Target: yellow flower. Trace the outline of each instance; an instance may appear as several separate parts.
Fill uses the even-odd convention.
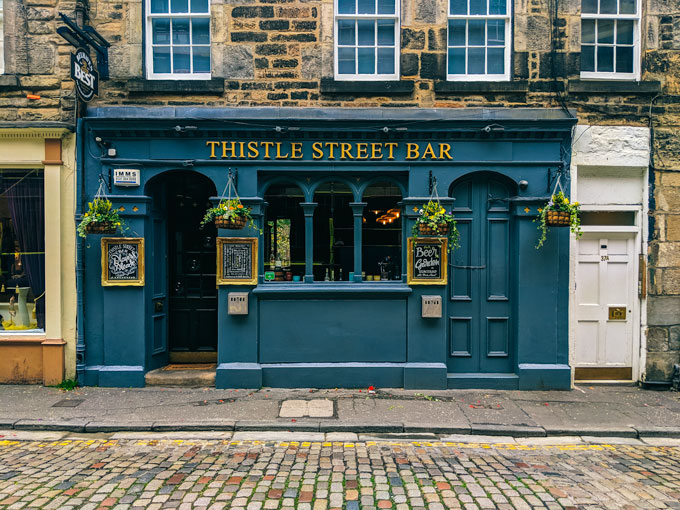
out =
[[[414,212],[418,212],[418,208],[416,207],[414,207],[413,210]]]
[[[541,213],[542,212],[542,208],[538,208],[538,212]]]
[[[575,206],[579,206],[579,202],[574,202],[573,205]]]

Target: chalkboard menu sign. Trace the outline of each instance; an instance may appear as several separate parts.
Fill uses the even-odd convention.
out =
[[[257,268],[258,238],[217,238],[217,284],[220,285],[230,284],[235,285],[257,285]]]
[[[419,238],[413,237],[408,239],[408,263],[407,280],[408,284],[437,285],[443,285],[447,283],[447,239],[443,238]]]
[[[144,238],[102,238],[101,242],[102,256],[102,286],[144,286]]]

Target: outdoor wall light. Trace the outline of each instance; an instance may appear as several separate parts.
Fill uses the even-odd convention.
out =
[[[491,124],[482,128],[481,131],[488,134],[494,132],[504,132],[504,127],[498,124]]]
[[[522,190],[526,190],[527,189],[529,184],[527,180],[520,180],[518,184],[519,184],[519,188]]]

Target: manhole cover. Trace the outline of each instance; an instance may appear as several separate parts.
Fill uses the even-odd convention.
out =
[[[52,405],[52,407],[75,407],[79,406],[83,401],[84,403],[84,399],[63,399]]]

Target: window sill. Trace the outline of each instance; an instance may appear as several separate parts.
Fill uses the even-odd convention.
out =
[[[661,90],[661,85],[659,81],[629,81],[607,80],[569,80],[568,85],[568,93],[588,93],[611,94],[658,94]]]
[[[435,81],[434,88],[435,93],[469,93],[473,94],[478,93],[526,93],[528,90],[528,82],[524,80],[520,81],[493,82],[489,81]]]
[[[0,74],[0,91],[12,91],[19,90],[21,87],[18,75],[8,74]]]
[[[321,93],[328,94],[341,94],[345,93],[366,95],[389,94],[410,94],[414,92],[414,81],[339,81],[332,79],[322,79],[320,86]]]
[[[160,93],[183,94],[204,94],[208,93],[223,94],[225,87],[224,79],[196,80],[154,80],[136,79],[127,82],[127,91],[130,93]]]
[[[386,282],[381,283],[363,282],[322,282],[308,283],[296,282],[291,284],[283,283],[273,285],[266,283],[258,285],[252,292],[262,299],[280,299],[284,297],[288,299],[292,298],[314,296],[314,300],[326,297],[330,299],[336,299],[340,297],[377,295],[382,297],[391,296],[398,299],[406,296],[412,293],[412,289],[402,281]]]

